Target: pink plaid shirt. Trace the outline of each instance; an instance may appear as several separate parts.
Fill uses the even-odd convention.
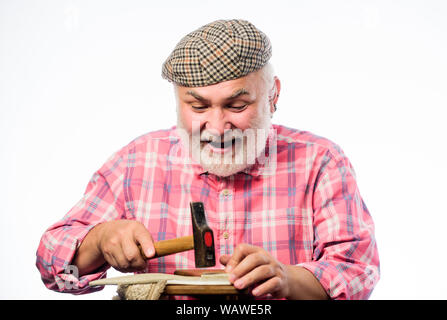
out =
[[[63,218],[44,233],[37,251],[37,266],[47,287],[54,290],[75,293],[85,293],[100,289],[87,287],[89,282],[106,276],[108,265],[94,273],[77,278],[70,265],[77,248],[90,229],[99,223],[116,219],[136,219],[146,226],[156,241],[189,235],[192,231],[189,203],[196,200],[204,203],[208,223],[214,231],[217,267],[220,255],[232,253],[237,244],[246,243],[262,247],[283,263],[301,266],[312,272],[332,298],[345,299],[367,299],[379,278],[379,262],[372,219],[360,195],[352,166],[339,147],[326,139],[301,131],[273,124],[270,137],[277,140],[274,165],[259,162],[243,172],[226,178],[219,178],[203,171],[199,165],[178,161],[181,157],[182,147],[175,128],[146,134],[136,139],[116,153],[94,174],[83,197]],[[193,250],[148,261],[146,272],[173,273],[175,269],[195,268]]]

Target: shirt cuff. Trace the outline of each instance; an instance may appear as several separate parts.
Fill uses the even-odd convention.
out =
[[[59,292],[75,294],[82,294],[94,292],[101,290],[105,287],[101,286],[90,287],[89,284],[92,281],[104,278],[106,277],[108,269],[111,265],[105,264],[90,274],[87,274],[80,277],[77,267],[73,263],[76,252],[86,235],[95,226],[93,225],[86,228],[77,228],[76,236],[71,236],[71,245],[67,246],[73,248],[69,253],[63,266],[54,268],[53,265],[55,275],[54,280]]]

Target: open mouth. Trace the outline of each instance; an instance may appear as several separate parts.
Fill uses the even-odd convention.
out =
[[[236,141],[236,138],[232,138],[231,140],[221,141],[202,140],[203,143],[207,143],[214,149],[226,149],[234,145]]]

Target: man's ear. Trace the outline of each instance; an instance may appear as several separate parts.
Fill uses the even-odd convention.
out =
[[[276,110],[280,92],[281,88],[281,84],[279,78],[276,76],[275,75],[273,86],[269,93],[270,109],[272,115]]]

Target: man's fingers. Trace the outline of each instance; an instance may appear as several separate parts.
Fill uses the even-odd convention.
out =
[[[103,255],[104,258],[108,264],[115,268],[119,267],[118,266],[118,264],[114,257],[111,253],[108,253],[104,252]]]
[[[266,264],[270,263],[269,262],[268,256],[262,254],[258,252],[254,252],[244,257],[244,259],[235,267],[234,268],[232,272],[237,278],[241,277],[259,266]]]
[[[234,272],[235,276],[234,286],[239,289],[246,288],[257,283],[265,280],[274,276],[274,273],[271,266],[267,264],[258,264],[259,260],[253,260],[253,264],[247,264],[248,268],[244,270],[241,276],[238,276],[236,272],[240,272],[237,270],[241,264],[236,268]],[[249,258],[248,256],[242,263]],[[249,270],[246,273],[245,270]]]
[[[111,255],[112,255],[115,262],[115,265],[112,265],[114,268],[122,272],[127,272],[127,268],[128,270],[130,266],[130,263],[125,256],[123,250],[122,246],[120,243],[119,247],[114,250]]]
[[[140,230],[135,231],[134,235],[136,243],[140,246],[143,254],[144,254],[143,258],[150,258],[154,256],[155,255],[155,251],[152,237],[148,230],[144,228],[143,224],[142,226],[143,228],[138,229]]]
[[[274,295],[280,297],[286,296],[288,291],[287,282],[287,276],[282,265],[265,250],[262,248],[246,244],[240,244],[235,249],[234,254],[230,257],[225,255],[220,258],[221,263],[226,265],[225,271],[229,273],[229,281],[238,289],[243,289],[255,286],[252,292],[253,295],[258,296],[268,294]]]
[[[127,260],[128,264],[127,270],[131,271],[135,271],[144,269],[146,267],[146,263],[144,258],[141,254],[139,249],[137,245],[133,239],[125,239],[122,243],[122,251],[126,260]]]
[[[283,290],[280,289],[284,286],[282,286],[282,281],[279,277],[274,277],[262,283],[256,287],[252,290],[252,294],[255,296],[262,296],[268,294],[270,294],[276,298],[283,298],[284,294]]]
[[[97,242],[98,247],[106,261],[116,269],[124,272],[137,271],[142,269],[146,266],[145,257],[153,257],[155,252],[151,235],[144,225],[140,222],[128,220],[116,220],[107,222],[103,224]],[[138,245],[142,248],[143,253],[140,252]]]
[[[230,255],[222,255],[219,259],[220,263],[225,266],[225,264],[226,266],[231,257]]]
[[[251,253],[256,251],[257,249],[256,247],[246,244],[241,244],[236,247],[234,252],[230,259],[227,262],[225,271],[228,273],[232,271],[245,257]]]

